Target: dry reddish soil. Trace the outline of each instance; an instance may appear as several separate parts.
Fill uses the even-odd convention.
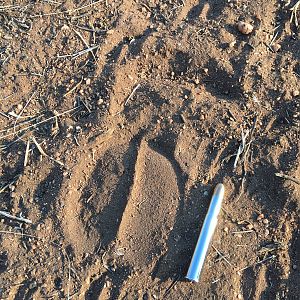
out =
[[[300,224],[299,220],[300,196],[299,132],[300,116],[299,92],[300,72],[300,31],[298,27],[300,11],[291,20],[291,9],[298,1],[262,0],[253,1],[215,0],[200,1],[190,0],[103,0],[97,1],[79,0],[0,1],[0,69],[1,210],[15,216],[32,220],[29,224],[0,215],[0,299],[175,299],[300,299]],[[197,285],[184,279],[209,203],[214,186],[221,181],[227,190],[223,207],[201,279]],[[236,29],[239,20],[251,23],[255,29],[245,36]],[[243,151],[236,160],[239,147]]]

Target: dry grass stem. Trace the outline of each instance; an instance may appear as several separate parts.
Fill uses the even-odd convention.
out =
[[[37,123],[20,129],[18,131],[6,134],[7,135],[0,136],[0,140],[1,140],[14,135],[18,133],[29,129],[36,128],[37,126],[50,121],[57,117],[59,117],[74,111],[81,107],[81,105],[78,106],[68,110],[61,113],[59,113],[54,116],[48,118]],[[8,128],[4,131],[7,131],[13,129],[13,127],[12,128]]]
[[[41,154],[41,155],[45,155],[44,156],[49,158],[51,160],[57,163],[62,166],[64,166],[64,164],[58,160],[57,160],[45,153],[45,152],[38,142],[36,140],[34,136],[33,135],[32,139],[37,148]]]
[[[137,90],[141,85],[139,84],[138,83],[131,93],[127,98],[124,105],[126,106],[128,102],[133,96]]]
[[[0,211],[0,215],[10,219],[22,222],[29,224],[32,224],[32,221],[28,219],[21,217],[19,217],[12,215],[9,213],[5,211]]]
[[[24,167],[26,167],[28,162],[29,152],[30,146],[30,142],[31,138],[29,138],[27,142],[25,154],[24,159]]]
[[[275,176],[285,179],[292,181],[295,183],[300,185],[300,180],[297,179],[293,177],[286,175],[282,173],[275,173]]]

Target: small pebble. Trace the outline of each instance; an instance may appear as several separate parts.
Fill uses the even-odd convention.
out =
[[[259,214],[257,218],[257,221],[259,221],[263,219],[264,219],[264,214]]]
[[[265,231],[265,236],[268,236],[270,232],[267,228]]]
[[[89,78],[86,79],[86,84],[89,85],[91,84],[91,79]]]
[[[242,295],[240,294],[238,294],[237,297],[238,299],[242,299]]]
[[[294,264],[292,267],[295,271],[297,269],[297,265]]]
[[[229,232],[229,228],[228,227],[224,227],[224,232],[227,233]]]
[[[238,30],[243,34],[246,35],[250,34],[253,30],[254,28],[251,24],[241,21],[239,21],[237,25]]]
[[[296,97],[300,95],[300,91],[298,90],[294,90],[293,92],[293,96]]]
[[[281,48],[281,45],[277,43],[276,43],[272,45],[272,49],[274,52],[278,52]]]
[[[270,223],[269,222],[269,220],[267,219],[263,219],[263,223],[266,224]]]
[[[254,226],[251,224],[249,224],[245,227],[249,230],[252,230]]]
[[[228,45],[229,48],[233,48],[236,44],[236,43],[235,39],[234,41],[230,42]]]
[[[37,287],[37,285],[36,281],[33,281],[33,282],[29,284],[29,289],[33,289]]]

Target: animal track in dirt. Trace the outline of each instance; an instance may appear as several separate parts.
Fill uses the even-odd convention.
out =
[[[178,184],[176,180],[177,176],[169,160],[154,150],[143,140],[138,150],[137,160],[135,166],[135,172],[134,181],[126,207],[123,214],[122,219],[118,233],[118,239],[121,247],[125,247],[125,260],[139,268],[142,268],[152,263],[154,258],[161,255],[165,252],[165,244],[161,242],[161,235],[167,233],[172,227],[174,223],[175,215],[180,195]],[[154,176],[149,177],[149,174],[154,174]]]

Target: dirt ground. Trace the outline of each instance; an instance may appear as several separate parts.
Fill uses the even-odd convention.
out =
[[[0,138],[1,142],[0,191],[0,299],[142,299],[258,299],[300,299],[300,149],[300,95],[300,3],[294,0],[260,0],[254,1],[232,0],[102,0],[98,1],[80,0],[0,1]],[[215,185],[224,182],[226,191],[218,226],[210,248],[200,283],[191,283],[184,279]],[[245,36],[237,28],[238,20],[248,22],[255,29]],[[3,211],[15,217],[29,219],[32,223],[4,216]]]

